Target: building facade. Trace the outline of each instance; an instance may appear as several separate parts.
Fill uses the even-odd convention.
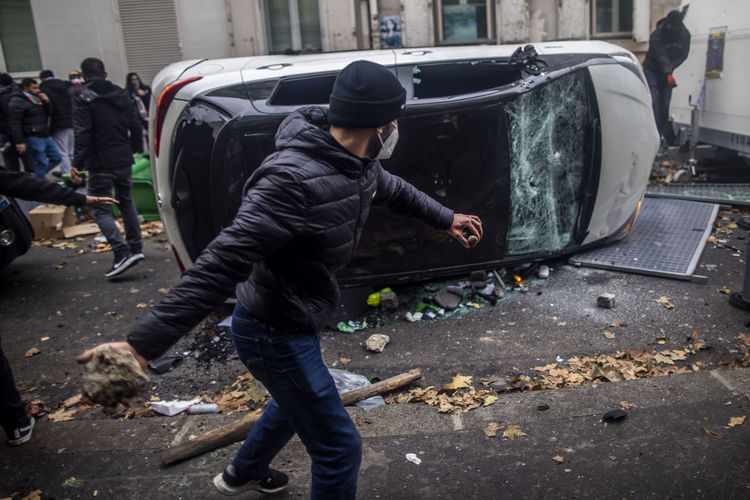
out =
[[[37,76],[41,69],[52,69],[58,77],[78,68],[82,59],[89,56],[99,57],[105,62],[110,79],[123,84],[126,72],[135,71],[147,82],[164,66],[177,60],[292,53],[467,44],[514,44],[576,39],[604,39],[622,45],[637,54],[645,53],[649,34],[656,22],[680,4],[679,0],[63,0],[1,0],[0,5],[0,71],[9,72],[15,77]]]

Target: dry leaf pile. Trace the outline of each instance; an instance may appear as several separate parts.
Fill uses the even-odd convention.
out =
[[[249,372],[240,376],[229,386],[227,386],[215,393],[214,397],[206,398],[206,402],[217,404],[220,412],[228,414],[240,411],[248,411],[251,405],[265,405],[271,396],[262,394],[257,390],[255,380]]]
[[[433,386],[425,388],[415,388],[394,394],[386,398],[386,403],[395,404],[423,402],[433,406],[437,406],[440,413],[450,413],[457,414],[466,412],[483,406],[487,406],[497,401],[498,397],[496,390],[476,389],[471,385],[473,377],[457,374],[450,383],[445,385],[442,389],[438,390]]]

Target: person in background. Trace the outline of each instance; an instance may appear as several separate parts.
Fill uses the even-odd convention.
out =
[[[126,232],[126,241],[115,223],[112,211],[106,207],[94,208],[97,224],[111,246],[114,253],[113,266],[105,273],[105,277],[111,278],[119,275],[143,260],[141,230],[137,212],[132,196],[132,175],[133,153],[143,151],[132,149],[139,144],[131,142],[132,137],[141,138],[142,131],[136,112],[126,91],[106,79],[107,74],[103,62],[96,58],[86,58],[81,65],[86,84],[74,91],[73,106],[73,115],[75,134],[75,151],[71,179],[75,183],[80,183],[84,176],[84,171],[88,171],[88,194],[95,196],[105,196],[115,191]]]
[[[24,170],[29,172],[33,171],[33,164],[28,153],[20,156],[12,140],[9,129],[8,110],[8,103],[13,92],[20,92],[12,77],[6,73],[0,73],[0,149],[2,152],[3,164],[8,170],[17,171],[21,171],[21,165],[19,160],[23,160]]]
[[[126,81],[126,88],[139,115],[144,132],[144,139],[148,144],[148,125],[150,102],[152,93],[150,87],[142,82],[137,73],[132,72],[127,74]]]
[[[44,178],[51,169],[61,163],[62,157],[59,150],[50,136],[48,123],[52,105],[47,95],[40,91],[38,83],[33,78],[24,78],[21,83],[21,92],[15,92],[11,94],[8,105],[9,130],[19,155],[24,155],[28,149],[34,166],[34,172],[37,178]]]
[[[678,86],[672,72],[683,63],[688,55],[690,47],[690,33],[683,23],[683,13],[676,10],[671,10],[666,17],[658,21],[655,29],[651,34],[649,40],[649,47],[643,63],[644,74],[647,80],[652,99],[652,107],[657,127],[662,140],[662,146],[674,144],[675,136],[669,120],[669,111],[672,89]]]
[[[49,97],[52,104],[50,131],[52,139],[58,148],[62,156],[61,170],[62,174],[69,173],[73,157],[74,135],[72,120],[72,109],[71,92],[72,86],[70,82],[55,78],[52,70],[43,70],[40,74],[40,91]]]
[[[84,82],[82,74],[77,70],[72,70],[69,74],[69,81],[74,88],[77,88],[83,85]]]
[[[59,185],[42,179],[38,179],[29,173],[8,171],[0,168],[0,194],[35,201],[55,204],[70,205],[87,208],[97,206],[108,206],[116,201],[111,198],[86,196]],[[18,389],[9,363],[3,351],[0,338],[0,425],[4,429],[8,443],[14,447],[28,442],[31,438],[34,426],[34,419],[29,413]]]

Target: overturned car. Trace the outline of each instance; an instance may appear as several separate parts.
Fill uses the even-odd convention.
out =
[[[341,285],[392,283],[410,281],[568,254],[624,236],[635,219],[659,143],[647,86],[636,58],[625,49],[603,42],[559,42],[530,46],[482,46],[387,50],[184,61],[168,66],[155,77],[150,131],[154,185],[163,223],[181,268],[187,266],[233,217],[239,206],[244,182],[274,148],[274,133],[288,113],[305,105],[326,105],[337,72],[353,60],[368,59],[390,68],[407,91],[407,106],[399,121],[399,143],[393,156],[381,164],[456,212],[478,214],[484,222],[484,238],[472,251],[465,251],[447,235],[390,213],[387,209],[373,207],[358,248],[349,265],[337,274]]]

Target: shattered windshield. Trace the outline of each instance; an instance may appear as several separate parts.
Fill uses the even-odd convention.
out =
[[[581,71],[561,77],[505,103],[509,123],[511,158],[511,221],[507,241],[507,253],[511,255],[528,254],[562,249],[572,241],[582,201],[581,197],[588,118],[585,81]]]

